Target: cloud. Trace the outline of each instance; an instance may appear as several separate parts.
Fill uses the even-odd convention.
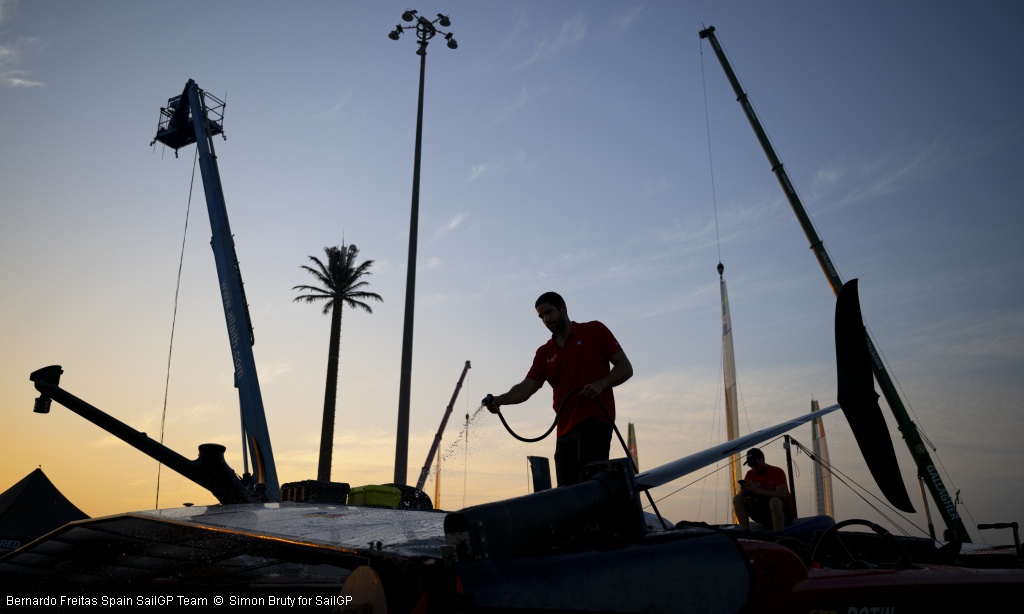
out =
[[[20,36],[11,40],[7,40],[6,36],[0,42],[0,87],[25,88],[46,87],[44,82],[30,78],[28,72],[15,69],[27,55],[41,47],[43,43],[39,38]],[[16,5],[14,1],[0,0],[0,26],[9,21],[12,10]],[[0,35],[6,34],[0,31]]]
[[[24,73],[21,71],[9,71],[11,72],[0,73],[0,84],[16,88],[23,88],[46,87],[44,82],[27,79],[21,77]]]
[[[291,365],[287,362],[279,361],[271,363],[264,361],[257,367],[258,376],[263,383],[268,383],[291,371]]]
[[[435,239],[458,228],[465,219],[467,214],[463,212],[455,215],[433,233]]]
[[[520,34],[529,30],[530,24],[529,18],[523,10],[519,9],[514,9],[513,14],[513,18],[509,19],[509,22],[514,24],[502,47],[506,47],[518,39]]]
[[[340,97],[333,106],[315,117],[317,119],[331,117],[336,117],[349,103],[352,97],[352,93],[348,92]]]
[[[812,185],[812,189],[831,186],[836,184],[843,176],[843,171],[833,168],[819,168],[816,173]]]
[[[828,203],[830,208],[840,208],[862,201],[902,190],[909,184],[937,175],[950,166],[949,144],[936,141],[912,154],[898,150],[881,153],[873,158],[871,162],[860,167],[845,168],[838,162],[818,169],[810,187],[811,199]]]
[[[611,21],[610,27],[612,31],[612,35],[619,35],[633,25],[643,11],[643,7],[639,6],[626,6],[619,14],[614,16]]]
[[[888,170],[880,174],[870,185],[871,192],[875,195],[887,194],[897,190],[905,183],[910,180],[934,175],[937,166],[944,166],[945,147],[941,147],[933,145],[904,160],[896,160],[893,165],[884,167]]]
[[[552,40],[539,40],[535,42],[533,53],[529,58],[517,66],[517,70],[525,68],[535,63],[552,57],[566,50],[579,47],[585,38],[587,26],[586,18],[581,15],[570,19],[563,24],[556,37]]]
[[[652,196],[664,192],[670,188],[671,184],[667,176],[663,176],[655,181],[646,181],[643,186],[643,191],[646,196]]]
[[[523,151],[515,152],[496,162],[483,162],[471,166],[469,182],[473,182],[486,174],[493,173],[504,173],[523,168],[527,166],[527,156]]]
[[[521,88],[519,96],[516,100],[502,108],[498,109],[494,114],[494,118],[487,126],[491,127],[507,120],[511,117],[527,104],[530,100],[530,94],[525,86]]]

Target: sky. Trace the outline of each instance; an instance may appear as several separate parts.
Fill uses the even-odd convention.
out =
[[[301,267],[328,246],[354,243],[372,264],[369,289],[384,297],[371,313],[344,311],[332,479],[356,486],[393,480],[420,57],[413,32],[388,40],[406,8],[450,16],[456,51],[434,39],[426,60],[408,480],[416,481],[467,359],[471,363],[441,444],[441,506],[448,510],[528,493],[527,455],[551,456],[555,442],[518,443],[478,403],[522,380],[547,334],[532,306],[545,290],[560,291],[574,320],[608,324],[633,364],[635,376],[616,390],[619,428],[635,423],[642,471],[724,440],[719,260],[724,264],[731,306],[743,433],[766,427],[836,401],[833,295],[713,52],[697,32],[712,25],[842,277],[859,280],[864,319],[975,539],[1007,540],[974,525],[1023,520],[1024,434],[1024,206],[1024,7],[1010,2],[645,2],[579,1],[439,2],[409,6],[392,2],[178,2],[172,12],[159,3],[0,0],[0,490],[39,468],[89,516],[213,501],[212,495],[165,469],[149,458],[55,403],[49,415],[33,414],[31,371],[59,363],[64,389],[156,439],[191,459],[202,442],[223,443],[230,466],[242,472],[237,398],[199,174],[193,179],[194,146],[179,152],[152,145],[160,108],[190,80],[227,103],[218,164],[255,332],[254,350],[279,478],[285,482],[315,478],[330,322],[317,307],[295,302],[294,286],[314,281]],[[671,520],[728,521],[727,472],[713,468],[654,490],[660,512]],[[909,455],[883,402],[915,514],[878,513],[849,487],[836,483],[836,516],[866,518],[916,534],[926,523]],[[842,415],[825,419],[833,465],[878,496]],[[535,438],[551,424],[550,388],[503,413],[519,434]],[[794,471],[799,512],[810,513],[812,462],[797,453]],[[770,464],[784,465],[782,443],[763,445]],[[791,434],[809,447],[809,426]]]

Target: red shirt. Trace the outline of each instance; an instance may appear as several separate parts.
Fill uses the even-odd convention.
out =
[[[563,347],[558,347],[553,338],[537,350],[533,363],[526,377],[541,384],[547,382],[553,387],[553,408],[557,412],[569,392],[607,376],[611,371],[610,358],[621,351],[621,347],[608,328],[599,321],[582,323],[571,322],[569,334]],[[611,387],[607,387],[599,396],[611,417],[611,421],[596,399],[587,399],[577,392],[570,397],[558,419],[557,436],[563,436],[587,419],[596,419],[610,424],[615,418],[614,398]]]
[[[766,470],[764,474],[759,473],[753,469],[748,470],[744,479],[756,487],[767,490],[775,491],[778,486],[782,486],[786,487],[786,495],[784,500],[786,504],[791,510],[794,509],[791,495],[788,490],[788,481],[784,470],[778,467],[766,464]]]

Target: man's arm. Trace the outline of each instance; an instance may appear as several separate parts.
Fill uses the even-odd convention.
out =
[[[483,404],[493,413],[496,413],[499,407],[503,405],[519,404],[526,401],[541,388],[542,383],[526,377],[523,381],[515,385],[507,392],[503,394],[491,397],[489,404],[486,397]]]
[[[583,387],[581,394],[586,397],[591,398],[600,395],[605,389],[617,386],[628,380],[633,375],[633,371],[630,361],[622,350],[611,356],[609,360],[613,365],[608,375]]]
[[[785,501],[787,496],[788,488],[782,484],[773,489],[765,489],[756,487],[749,483],[743,490],[748,493],[768,498],[773,497],[777,497]]]
[[[749,493],[768,498],[773,497],[777,497],[784,501],[787,499],[788,488],[786,485],[786,477],[785,472],[778,468],[769,469],[774,476],[772,480],[775,484],[775,488],[760,488],[748,483],[748,488],[743,489]]]

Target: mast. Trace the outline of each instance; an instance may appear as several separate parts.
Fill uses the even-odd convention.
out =
[[[627,448],[634,467],[639,471],[638,451],[634,424],[630,421],[628,424]]]
[[[721,262],[716,266],[720,277],[720,289],[722,312],[722,325],[725,402],[727,433],[728,440],[733,440],[739,437],[739,428],[737,395],[736,372],[730,315],[726,283],[723,276],[724,266]],[[729,473],[731,481],[731,493],[734,498],[739,492],[740,466],[740,456],[738,452],[729,458]]]
[[[814,467],[814,476],[816,507],[816,514],[835,517],[832,493],[832,483],[827,445],[825,437],[824,422],[816,417],[812,422],[812,451],[816,460]],[[821,410],[817,400],[812,400],[811,405],[812,413]]]
[[[915,424],[909,415],[869,335],[866,331],[869,352],[875,377],[892,412],[912,457],[917,465],[918,475],[927,486],[947,527],[953,530],[962,541],[969,542],[970,538],[956,508],[955,502],[945,487],[937,469]],[[814,227],[781,162],[775,152],[751,104],[714,33],[714,27],[709,27],[699,32],[700,39],[708,39],[752,127],[787,198],[834,293],[838,294],[843,282]]]

